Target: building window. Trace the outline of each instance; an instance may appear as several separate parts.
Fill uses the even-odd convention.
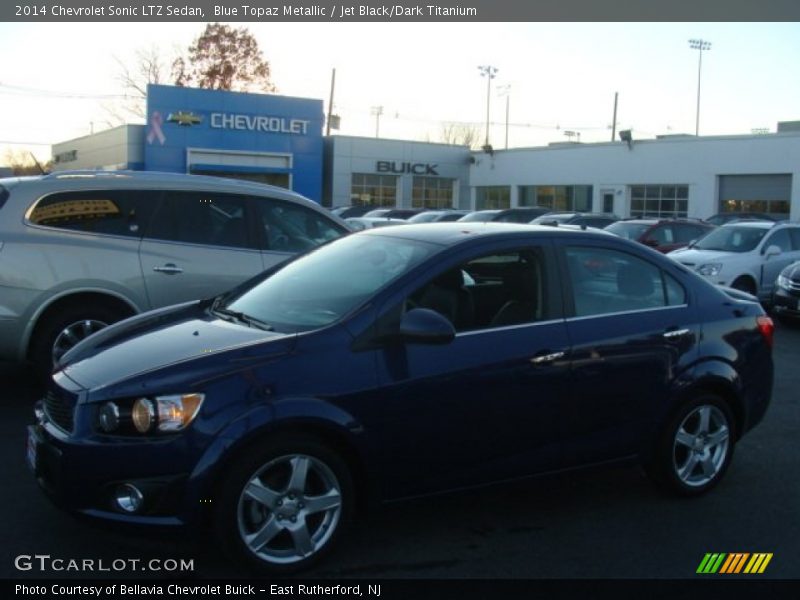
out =
[[[638,217],[665,217],[669,218],[680,217],[686,217],[688,212],[688,185],[635,185],[630,187],[631,199],[630,215]]]
[[[453,208],[453,198],[454,180],[447,178],[426,177],[416,176],[413,178],[412,191],[412,206],[415,208],[429,208],[434,209]]]
[[[395,206],[397,201],[398,177],[391,175],[363,174],[353,173],[351,181],[351,205],[366,205],[378,207],[383,206]]]
[[[476,210],[497,209],[505,209],[510,208],[510,187],[506,186],[479,186],[475,188],[476,190]]]
[[[520,186],[518,206],[540,206],[560,211],[590,212],[592,204],[592,186],[583,185],[561,186],[543,185],[539,186]]]

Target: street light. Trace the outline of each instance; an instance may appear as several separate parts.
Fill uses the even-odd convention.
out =
[[[509,104],[511,89],[511,84],[506,84],[498,87],[498,95],[501,97],[505,96],[506,101],[505,112],[505,149],[508,149],[509,116]]]
[[[695,49],[699,51],[698,75],[697,94],[696,123],[696,136],[699,136],[699,123],[700,101],[700,85],[701,79],[702,57],[703,50],[710,50],[711,46],[711,42],[701,39],[690,39],[689,44],[691,49]]]
[[[491,81],[496,75],[498,71],[498,68],[488,65],[478,66],[481,76],[487,77],[487,103],[486,126],[485,148],[489,148],[489,137],[490,115],[490,97]]]

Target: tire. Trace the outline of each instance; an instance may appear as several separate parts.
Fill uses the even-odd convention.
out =
[[[352,479],[346,463],[334,452],[314,438],[303,435],[282,435],[250,449],[228,468],[214,502],[214,526],[223,549],[234,562],[244,563],[261,574],[275,575],[286,574],[302,570],[317,562],[329,552],[352,519],[354,496]]]
[[[743,276],[738,278],[732,283],[730,287],[750,294],[756,297],[757,291],[753,282],[747,277]]]
[[[662,429],[657,448],[647,469],[652,478],[666,491],[683,496],[695,496],[703,494],[716,486],[726,473],[734,454],[736,425],[730,407],[716,395],[704,394],[684,404]]]
[[[46,317],[36,328],[29,355],[37,372],[44,376],[50,375],[55,361],[70,348],[89,335],[107,326],[120,320],[126,316],[120,311],[111,307],[100,305],[81,306],[76,304],[54,312]]]

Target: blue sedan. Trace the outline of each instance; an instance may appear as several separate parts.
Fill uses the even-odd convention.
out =
[[[736,441],[762,419],[771,398],[773,323],[749,296],[715,288],[676,262],[640,245],[600,232],[526,225],[455,223],[381,228],[348,236],[286,263],[221,296],[143,314],[103,329],[63,356],[28,433],[28,460],[42,489],[64,509],[102,519],[154,525],[192,526],[210,521],[225,551],[255,568],[274,575],[306,567],[329,552],[364,501],[393,501],[602,463],[639,462],[662,488],[687,497],[704,493],[719,483],[730,463]]]

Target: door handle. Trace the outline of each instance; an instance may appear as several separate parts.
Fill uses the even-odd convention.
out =
[[[668,340],[673,340],[687,335],[691,333],[690,329],[685,328],[681,329],[677,329],[664,332],[663,337]]]
[[[536,356],[530,359],[531,364],[536,365],[542,365],[551,363],[565,356],[565,352],[555,352]]]
[[[183,269],[179,267],[173,263],[167,263],[162,266],[153,267],[153,271],[168,274],[178,274],[183,272]]]

